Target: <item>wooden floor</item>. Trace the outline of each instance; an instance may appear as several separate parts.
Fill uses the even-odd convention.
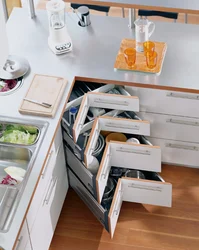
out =
[[[166,208],[155,206],[124,202],[121,211],[115,233],[114,238],[111,240],[109,235],[73,190],[69,190],[51,245],[50,250],[199,250],[199,169],[195,169],[169,166],[164,166],[161,176],[167,181],[173,184],[173,201],[172,208]]]

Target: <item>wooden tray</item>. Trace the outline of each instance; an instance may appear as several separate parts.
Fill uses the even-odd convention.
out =
[[[124,55],[123,53],[126,48],[130,47],[135,48],[135,40],[129,39],[123,39],[121,43],[119,51],[117,56],[116,59],[114,67],[115,69],[124,70],[136,71],[141,72],[145,72],[159,74],[161,73],[162,66],[164,59],[167,47],[166,43],[162,42],[156,42],[152,41],[155,43],[155,50],[157,53],[158,54],[157,63],[156,67],[153,69],[149,69],[146,64],[146,60],[144,54],[145,53],[141,53],[137,52],[136,55],[136,61],[135,66],[133,69],[129,69],[127,64],[126,64]]]
[[[45,116],[49,117],[53,117],[55,114],[66,86],[67,80],[63,78],[51,76],[42,75],[38,75],[36,74],[33,79],[31,84],[24,98],[27,98],[36,100],[40,102],[46,102],[52,104],[52,108],[46,108],[37,104],[36,104],[23,100],[19,109],[19,112],[23,114],[32,115]]]

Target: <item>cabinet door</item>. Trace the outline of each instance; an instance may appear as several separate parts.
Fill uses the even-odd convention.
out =
[[[24,222],[18,238],[16,246],[14,249],[15,250],[32,250],[32,247],[31,246],[29,233],[27,225],[27,221],[25,220]]]
[[[62,144],[57,155],[56,164],[54,169],[52,175],[48,183],[42,203],[40,205],[35,221],[31,230],[30,231],[30,236],[33,248],[33,249],[38,250],[46,250],[49,248],[54,232],[65,198],[68,188],[68,182],[65,162],[64,155],[63,146]]]

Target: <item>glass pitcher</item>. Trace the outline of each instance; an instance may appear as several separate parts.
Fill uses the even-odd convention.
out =
[[[134,22],[135,26],[135,33],[136,47],[136,51],[139,52],[143,52],[143,43],[146,41],[148,41],[150,36],[151,36],[155,29],[155,24],[147,19],[147,17],[140,17]]]
[[[62,29],[65,25],[65,5],[63,1],[61,0],[53,0],[49,2],[46,7],[47,7],[48,14],[49,20],[49,25],[51,29],[55,30]]]

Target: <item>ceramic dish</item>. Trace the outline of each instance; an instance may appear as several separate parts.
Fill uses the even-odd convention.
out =
[[[107,143],[112,140],[113,141],[117,141],[126,142],[127,140],[127,138],[124,134],[120,133],[110,133],[106,138],[106,143]]]

